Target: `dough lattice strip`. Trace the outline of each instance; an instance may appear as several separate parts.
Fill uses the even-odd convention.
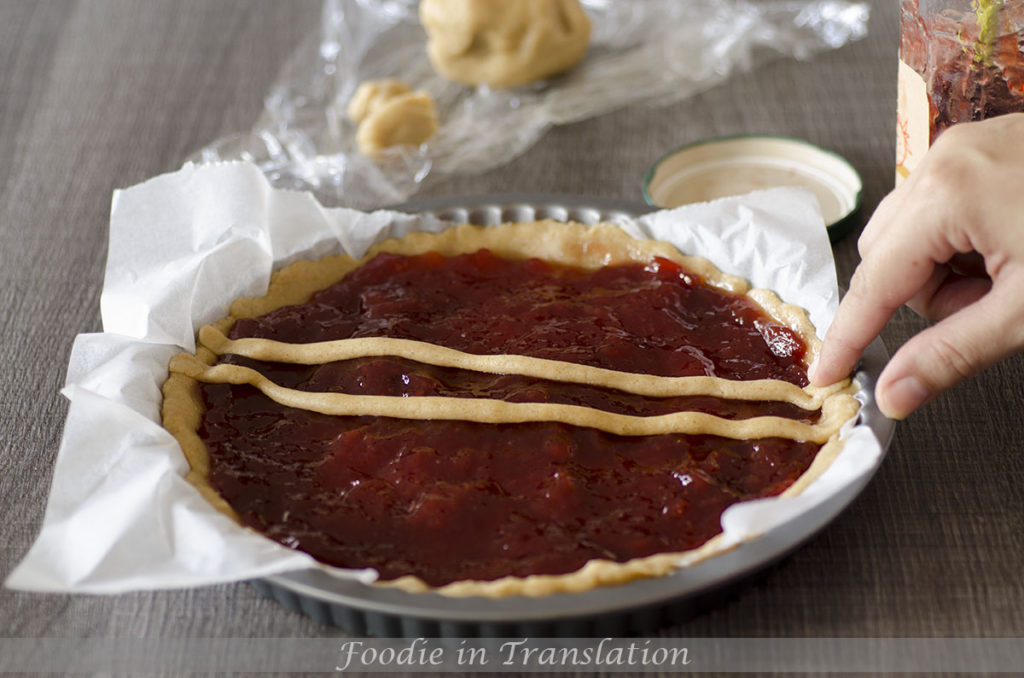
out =
[[[505,423],[554,422],[591,428],[622,436],[636,436],[670,434],[704,434],[742,440],[772,437],[780,437],[823,444],[834,433],[839,423],[853,415],[844,398],[831,398],[823,405],[820,422],[811,424],[778,417],[765,416],[742,420],[729,420],[699,412],[679,412],[654,416],[637,416],[618,414],[581,406],[545,403],[523,403],[481,398],[372,396],[303,391],[282,387],[255,370],[238,365],[224,364],[211,366],[192,356],[182,354],[172,359],[170,370],[201,382],[251,385],[273,400],[285,406],[336,416],[374,416],[421,420],[452,420],[494,424]]]
[[[435,366],[462,369],[493,374],[510,374],[611,389],[648,397],[705,396],[734,400],[785,402],[810,411],[819,409],[827,397],[843,389],[847,383],[840,383],[824,388],[803,388],[784,381],[768,379],[740,381],[708,376],[669,377],[625,372],[567,362],[520,355],[485,355],[473,354],[414,340],[382,337],[358,338],[299,344],[287,343],[261,338],[229,339],[216,328],[205,326],[199,332],[200,342],[217,355],[232,354],[260,361],[310,365],[357,358],[385,356],[397,357]]]

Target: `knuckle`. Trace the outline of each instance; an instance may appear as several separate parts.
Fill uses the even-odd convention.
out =
[[[866,257],[883,235],[894,227],[892,215],[898,213],[904,200],[902,192],[898,189],[883,198],[879,203],[872,217],[866,225],[857,241],[857,249],[862,259]]]
[[[922,194],[930,196],[955,196],[956,194],[952,189],[958,186],[969,185],[973,182],[975,172],[969,159],[959,153],[946,153],[942,158],[942,162],[936,162],[930,165],[927,171],[922,172],[917,187]]]
[[[858,238],[857,245],[858,253],[862,259],[866,256],[869,249],[872,241],[868,239],[867,233],[865,232]]]
[[[939,336],[934,338],[929,347],[932,360],[928,361],[935,369],[931,372],[923,375],[926,380],[931,380],[936,377],[941,378],[944,373],[952,377],[951,381],[960,381],[973,376],[979,370],[977,356],[973,355],[946,337]]]
[[[862,295],[870,288],[871,278],[866,266],[862,264],[855,269],[850,279],[849,294]]]
[[[878,267],[873,260],[869,262],[864,262],[856,268],[851,278],[848,292],[860,305],[874,308],[878,308],[890,313],[902,305],[903,301],[899,296],[897,287],[889,283],[891,282],[885,274],[878,272]]]
[[[875,212],[882,211],[887,211],[895,209],[901,202],[904,198],[898,188],[883,197],[880,201]]]
[[[868,256],[868,254],[874,243],[874,234],[867,229],[865,229],[857,241],[857,247],[859,255],[862,259]]]

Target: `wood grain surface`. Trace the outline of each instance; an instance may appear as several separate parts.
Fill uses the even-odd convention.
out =
[[[60,392],[74,335],[98,330],[111,191],[178,167],[189,154],[217,137],[251,127],[281,63],[319,23],[320,0],[40,1],[0,0],[0,365],[0,442],[0,578],[25,555],[41,524],[67,405]],[[1018,356],[961,385],[899,426],[883,467],[861,497],[827,529],[733,600],[663,634],[684,636],[863,636],[1024,636],[1024,460],[1020,442],[1024,427],[1024,362]],[[444,181],[420,196],[515,192],[578,194],[640,200],[640,179],[652,161],[668,149],[703,138],[741,133],[769,133],[803,138],[847,156],[865,178],[865,213],[869,213],[892,185],[898,2],[874,0],[869,37],[808,61],[778,60],[682,103],[664,107],[637,107],[554,129],[528,153],[489,173]],[[262,597],[247,582],[191,590],[103,596],[29,594],[0,589],[0,637],[296,637],[341,635]],[[902,311],[882,335],[890,351],[925,325],[913,313]],[[858,258],[854,236],[835,246],[841,285],[847,283]]]

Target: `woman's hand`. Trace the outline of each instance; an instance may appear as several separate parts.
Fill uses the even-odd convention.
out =
[[[937,323],[910,339],[895,353],[877,381],[876,400],[882,412],[890,418],[902,419],[944,390],[1001,359],[1024,349],[1024,113],[1002,116],[981,122],[955,125],[944,132],[909,179],[884,199],[863,231],[858,244],[862,258],[810,374],[812,384],[825,385],[845,377],[896,310],[904,304]]]

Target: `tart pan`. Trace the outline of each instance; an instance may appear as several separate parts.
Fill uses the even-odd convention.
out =
[[[683,621],[734,596],[760,572],[779,561],[826,526],[853,501],[869,481],[873,471],[831,497],[818,508],[731,550],[663,577],[636,580],[581,593],[560,593],[538,598],[514,597],[496,599],[477,597],[457,598],[431,593],[411,593],[338,579],[320,570],[306,570],[267,577],[251,582],[262,592],[290,610],[305,614],[324,625],[334,625],[351,634],[384,637],[619,637],[652,632],[661,627]],[[448,221],[484,225],[549,218],[562,221],[572,220],[587,224],[639,216],[656,208],[633,202],[594,198],[512,194],[508,195],[438,198],[395,205],[392,209],[435,216]],[[878,339],[866,351],[857,374],[863,384],[861,421],[870,427],[885,451],[896,423],[882,416],[872,397],[874,382],[889,356]]]

